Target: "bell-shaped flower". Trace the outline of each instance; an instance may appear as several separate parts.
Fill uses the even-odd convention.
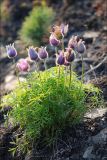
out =
[[[6,46],[7,54],[9,58],[13,58],[17,56],[17,52],[14,46],[14,42],[11,46],[11,44]]]
[[[56,25],[52,27],[52,34],[54,34],[57,39],[62,39],[61,26],[58,26]]]
[[[17,68],[20,70],[18,71],[25,72],[29,71],[30,67],[30,66],[27,61],[26,59],[20,59],[18,63],[17,64]]]
[[[57,54],[56,60],[56,64],[59,65],[64,65],[65,59],[64,54],[61,50],[58,56]]]
[[[67,25],[61,24],[60,29],[61,27],[61,32],[63,37],[67,34],[68,30],[68,23]]]
[[[40,59],[43,60],[47,58],[48,58],[48,53],[46,49],[46,47],[43,47],[39,48],[38,54]]]
[[[76,36],[72,36],[68,43],[68,48],[72,48],[73,50],[77,51],[78,41],[78,37]]]
[[[33,61],[37,61],[38,59],[38,54],[34,47],[32,47],[34,46],[30,47],[26,50],[28,50],[28,54],[29,58]]]
[[[49,41],[51,45],[56,47],[57,46],[60,44],[60,40],[57,39],[53,33],[50,35]]]
[[[75,52],[72,48],[68,48],[66,49],[67,51],[65,53],[66,60],[70,63],[75,59]]]
[[[85,42],[80,39],[77,46],[77,52],[82,54],[86,51],[86,47],[84,43]]]
[[[66,56],[65,58],[64,65],[67,66],[71,65],[70,64],[66,59]]]

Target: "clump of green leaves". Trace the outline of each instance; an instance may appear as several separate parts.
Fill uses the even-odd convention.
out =
[[[43,36],[46,35],[47,35],[49,27],[53,21],[54,19],[54,13],[52,9],[46,6],[42,6],[40,7],[36,7],[32,10],[30,14],[25,20],[20,31],[20,35],[21,39],[25,41],[26,43],[30,44],[34,44],[39,45],[43,44]]]
[[[63,130],[68,126],[70,126],[80,122],[80,121],[83,117],[84,113],[88,110],[88,104],[90,103],[91,99],[94,99],[94,105],[98,105],[99,102],[98,99],[100,92],[97,88],[93,87],[92,85],[84,84],[79,80],[78,80],[76,75],[72,72],[71,82],[70,84],[70,79],[69,74],[66,74],[64,67],[60,67],[60,78],[58,72],[58,67],[54,67],[50,69],[45,71],[40,74],[39,74],[35,72],[30,75],[25,82],[21,82],[21,84],[11,93],[4,98],[4,103],[6,103],[9,105],[13,106],[13,108],[9,116],[15,124],[19,123],[25,134],[29,142],[31,142],[37,139],[42,136],[47,140],[47,143],[53,142],[53,141],[58,135]],[[95,93],[90,96],[90,100],[89,102],[85,101],[90,93]]]

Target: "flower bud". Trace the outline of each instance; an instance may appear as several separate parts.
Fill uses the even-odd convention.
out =
[[[43,60],[44,59],[48,58],[48,52],[46,51],[46,47],[42,47],[40,48],[39,49],[39,53],[38,51],[39,58]]]
[[[65,59],[63,52],[61,51],[59,55],[57,55],[56,62],[57,65],[64,65]]]
[[[73,49],[69,48],[67,48],[67,51],[65,56],[67,61],[70,63],[71,62],[75,59],[75,53]]]
[[[65,66],[69,66],[70,64],[66,59],[66,57],[64,63]]]
[[[53,26],[52,31],[52,32],[55,36],[57,39],[62,39],[61,27],[59,26]]]
[[[76,36],[72,36],[68,43],[68,48],[71,48],[75,50],[76,51],[77,51],[78,39],[78,37]]]
[[[28,50],[28,55],[32,61],[37,61],[38,59],[38,54],[34,47],[29,47]]]
[[[57,39],[53,33],[50,35],[50,36],[49,40],[51,45],[56,47],[57,46],[60,44],[60,40]]]
[[[77,50],[77,52],[83,54],[86,50],[86,46],[84,45],[84,41],[80,40],[78,43]]]
[[[30,67],[26,59],[20,59],[18,63],[17,62],[17,67],[19,70],[19,71],[23,72],[27,72],[28,71]]]
[[[9,58],[13,58],[17,56],[17,52],[14,46],[14,42],[11,46],[11,44],[6,46],[7,54]]]
[[[68,30],[68,23],[67,25],[61,24],[60,28],[61,26],[61,32],[63,37],[67,34]]]

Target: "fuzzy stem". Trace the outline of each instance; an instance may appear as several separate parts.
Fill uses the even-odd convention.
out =
[[[58,54],[58,50],[56,46],[55,48],[56,56]],[[58,73],[58,78],[59,76],[59,67],[57,71]],[[56,66],[57,66],[57,65],[56,64]],[[56,72],[56,74],[57,74],[57,73]]]
[[[39,70],[39,66],[37,62],[35,62],[36,70],[36,72],[38,73],[40,80],[41,78],[40,71]]]
[[[69,88],[71,86],[71,82],[72,74],[72,64],[70,62],[70,81]]]
[[[46,58],[44,61],[45,70],[47,70]]]
[[[37,73],[38,71],[38,69],[37,62],[35,62],[36,70]]]
[[[62,49],[64,52],[64,37],[62,37]]]
[[[83,59],[83,55],[81,55],[82,61],[82,77],[81,80],[83,84],[84,81],[84,68]]]
[[[60,64],[58,67],[58,76],[60,79]]]
[[[18,81],[19,85],[20,83],[19,74],[18,73],[16,65],[15,58],[13,58],[13,63],[15,66],[15,71]]]

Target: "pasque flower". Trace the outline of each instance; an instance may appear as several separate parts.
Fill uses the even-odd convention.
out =
[[[58,56],[57,54],[56,63],[58,65],[64,65],[65,59],[64,54],[61,50]]]
[[[54,34],[57,39],[62,39],[61,27],[56,25],[52,27],[52,34]]]
[[[17,69],[18,67],[19,71],[24,72],[26,72],[30,69],[30,65],[28,63],[26,59],[20,59],[18,63],[17,64]]]
[[[62,37],[64,37],[66,35],[68,31],[68,24],[66,25],[64,24],[62,24],[59,26],[56,25],[52,27],[52,32],[55,36],[57,39],[62,39]]]
[[[58,40],[55,36],[53,32],[50,36],[49,40],[51,45],[56,47],[57,46],[60,44],[60,40]]]
[[[81,40],[83,39],[80,39],[76,36],[72,36],[70,40],[69,39],[68,48],[71,48],[77,52],[82,54],[83,53],[85,52],[86,48],[84,43],[85,42]]]
[[[77,51],[78,41],[78,37],[76,36],[72,36],[68,43],[68,48],[71,48],[75,50],[76,51]]]
[[[17,56],[17,52],[14,46],[14,42],[11,46],[11,44],[6,46],[7,54],[9,58],[13,58]]]
[[[68,30],[68,23],[67,25],[61,24],[60,29],[61,27],[61,32],[63,37],[67,34]]]
[[[28,50],[28,55],[32,61],[37,61],[38,59],[38,54],[34,47],[32,47],[34,46],[30,47],[26,50]]]
[[[66,59],[66,56],[65,58],[64,65],[67,66],[71,65],[70,64]]]
[[[48,51],[47,53],[46,47],[43,47],[39,48],[38,54],[40,59],[44,60],[44,59],[48,58]]]
[[[77,52],[82,54],[86,51],[86,47],[84,43],[85,42],[80,39],[77,46]]]
[[[75,58],[75,51],[71,48],[67,48],[65,54],[66,61],[67,60],[70,64]]]

